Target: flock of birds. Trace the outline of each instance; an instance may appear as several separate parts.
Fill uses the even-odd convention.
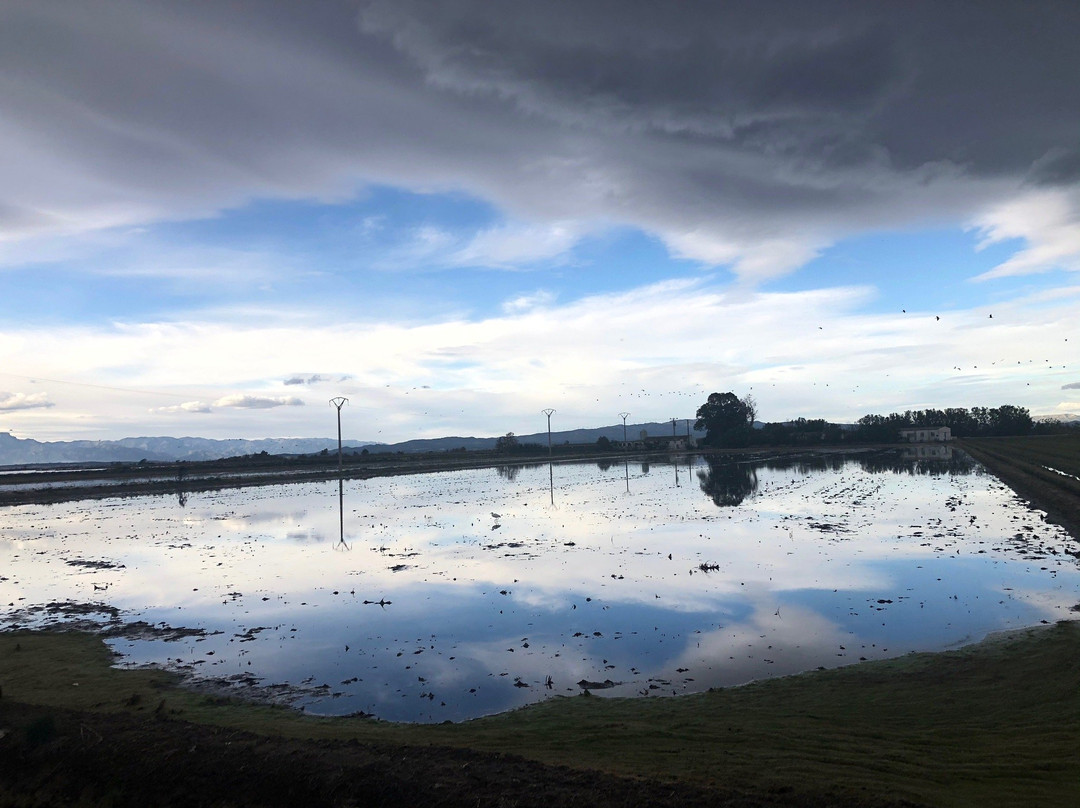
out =
[[[638,402],[640,406],[647,406],[684,408],[687,403],[692,406],[691,412],[696,412],[697,406],[704,402],[708,395],[716,391],[699,384],[690,384],[684,389],[650,390],[631,381],[624,381],[619,384],[618,399],[626,403]],[[999,370],[1007,365],[1012,368],[1025,367],[1029,369],[1040,362],[1030,357],[1014,358],[1000,358],[989,362],[989,366],[983,365],[982,373],[986,373],[989,368]],[[1064,362],[1057,364],[1045,357],[1041,364],[1044,371],[1067,371],[1070,367]],[[838,385],[839,377],[828,381],[816,377],[808,382],[811,387],[831,388]],[[956,364],[949,365],[949,371],[959,373],[980,370],[980,365],[973,362],[969,367]],[[454,417],[466,415],[466,409],[460,407],[454,415],[447,413],[435,413],[434,417],[449,423]],[[427,384],[403,390],[404,395],[430,389]],[[865,384],[855,383],[849,389],[855,394],[866,388]],[[775,388],[782,383],[780,378],[766,382],[770,388]],[[933,314],[933,323],[945,323],[941,314]],[[595,396],[591,403],[600,404],[607,399],[601,396]],[[433,410],[425,409],[422,414],[431,418]],[[987,313],[986,318],[998,322],[993,313]],[[1032,387],[1032,381],[1024,381],[1024,388]],[[651,420],[665,421],[668,417],[660,416]],[[889,378],[892,374],[887,369],[882,378]],[[754,385],[747,387],[749,393],[754,394]],[[906,308],[902,308],[899,313],[908,315]],[[818,325],[817,329],[824,332],[824,326]],[[920,317],[929,317],[929,314],[916,314]],[[1068,337],[1062,337],[1063,342],[1068,343]]]

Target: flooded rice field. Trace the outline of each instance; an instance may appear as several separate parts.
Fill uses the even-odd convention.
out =
[[[996,630],[1073,617],[1080,594],[1079,544],[959,452],[939,451],[942,457],[906,457],[897,452],[803,456],[742,463],[707,457],[534,465],[159,496],[6,507],[0,510],[0,628],[96,624],[127,665],[152,663],[183,672],[204,686],[255,693],[321,714],[362,713],[400,721],[462,720],[557,696],[581,693],[649,697],[686,693],[810,669],[961,646]]]

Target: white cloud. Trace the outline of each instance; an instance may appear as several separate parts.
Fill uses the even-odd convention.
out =
[[[368,259],[375,268],[392,271],[436,270],[472,267],[506,270],[530,269],[540,262],[557,262],[566,260],[568,254],[587,231],[583,225],[572,223],[531,224],[512,222],[483,229],[475,233],[456,231],[429,224],[407,229],[391,246],[380,246],[374,257]]]
[[[191,413],[201,413],[205,414],[213,412],[211,405],[202,401],[189,401],[181,404],[162,407],[152,408],[150,412],[156,414]]]
[[[232,394],[215,399],[212,404],[197,400],[185,402],[181,404],[152,408],[150,412],[156,414],[192,413],[209,414],[215,412],[215,408],[222,409],[270,409],[283,406],[303,406],[305,402],[297,397],[289,396],[264,396],[248,394]]]
[[[278,397],[243,394],[232,394],[220,398],[213,402],[213,407],[248,409],[265,409],[283,406],[304,406],[304,400],[293,396],[282,396]]]
[[[450,256],[450,263],[460,266],[478,266],[505,269],[511,269],[541,261],[550,261],[562,258],[569,252],[582,235],[583,227],[572,222],[555,222],[557,223],[529,225],[518,223],[499,226],[481,231],[466,245]]]
[[[47,394],[43,392],[28,395],[20,393],[0,392],[0,411],[9,411],[24,410],[53,407],[54,403],[49,400]]]
[[[530,294],[519,295],[502,303],[501,308],[505,314],[519,314],[530,310],[549,306],[555,301],[556,297],[554,293],[546,290],[538,290]]]
[[[794,235],[781,239],[768,239],[742,244],[727,243],[716,230],[708,231],[699,230],[686,233],[667,235],[666,241],[674,257],[699,261],[707,265],[716,266],[731,264],[734,272],[743,280],[759,282],[790,273],[816,257],[825,243],[820,237],[816,239],[801,239]]]
[[[981,247],[1013,239],[1023,239],[1027,244],[1004,262],[974,279],[982,281],[1009,276],[1026,275],[1058,269],[1080,271],[1080,191],[1044,190],[1029,193],[994,207],[980,217],[975,223],[982,237]]]
[[[927,407],[1017,404],[1039,412],[1056,407],[1064,385],[1076,379],[1070,345],[1080,344],[1080,323],[1074,315],[1080,292],[995,304],[991,320],[984,309],[952,310],[938,322],[934,312],[866,313],[875,292],[863,286],[783,293],[725,289],[696,278],[583,298],[562,304],[522,305],[486,319],[449,318],[424,324],[265,320],[233,326],[223,322],[143,323],[108,328],[6,329],[0,333],[0,365],[6,372],[110,386],[63,388],[55,409],[37,411],[34,436],[69,435],[74,425],[98,437],[122,437],[154,429],[146,409],[162,406],[157,396],[190,391],[181,402],[212,402],[213,413],[200,415],[200,431],[220,437],[324,436],[334,428],[325,406],[301,407],[284,382],[315,357],[335,371],[334,393],[350,398],[345,432],[358,439],[401,440],[420,436],[522,434],[541,429],[539,410],[555,406],[557,428],[609,425],[623,409],[642,421],[690,417],[709,392],[730,390],[757,397],[762,418],[776,421],[798,416],[853,420],[867,413]],[[265,408],[258,420],[241,416],[252,407]]]
[[[369,262],[373,268],[386,271],[411,271],[443,268],[446,264],[446,256],[458,248],[460,237],[448,230],[434,225],[427,224],[412,228],[405,232],[398,242],[383,251]]]

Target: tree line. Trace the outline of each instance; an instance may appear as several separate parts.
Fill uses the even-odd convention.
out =
[[[993,408],[985,407],[913,410],[886,415],[867,414],[852,425],[840,425],[820,419],[800,418],[790,422],[755,424],[757,405],[751,395],[740,398],[732,392],[712,393],[696,413],[695,429],[706,432],[705,446],[735,448],[748,446],[811,445],[846,443],[893,443],[900,439],[900,430],[909,428],[949,426],[954,437],[1018,436],[1033,434],[1053,434],[1077,430],[1077,426],[1051,422],[1035,422],[1026,408],[1008,404]]]
[[[855,431],[861,439],[869,441],[882,441],[895,440],[900,430],[908,428],[948,426],[954,437],[982,437],[1028,435],[1034,431],[1035,424],[1026,408],[1010,405],[1004,405],[994,408],[985,407],[933,409],[909,411],[887,415],[866,415],[858,420]]]

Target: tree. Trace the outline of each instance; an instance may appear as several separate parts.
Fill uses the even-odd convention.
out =
[[[712,456],[706,456],[707,469],[698,472],[701,490],[709,496],[717,507],[732,507],[741,504],[745,498],[757,491],[758,481],[755,470],[750,466],[728,462]]]
[[[705,444],[711,446],[744,446],[748,444],[755,414],[755,406],[752,399],[740,400],[733,392],[710,394],[706,403],[698,409],[695,429],[706,431]]]
[[[857,421],[856,439],[866,442],[879,443],[893,443],[899,440],[899,430],[913,426],[909,413],[903,415],[891,412],[887,417],[877,414],[871,414],[864,416]]]
[[[495,451],[507,453],[515,451],[520,444],[513,432],[508,432],[507,434],[498,438],[496,442]]]
[[[600,436],[597,440],[596,444],[598,449],[602,451],[610,451],[612,448],[612,443],[608,437],[604,436]]]
[[[1032,431],[1033,422],[1027,409],[1011,405],[1003,405],[990,411],[992,419],[992,434],[999,435],[1026,435]]]
[[[757,416],[757,406],[756,401],[752,395],[748,394],[740,400],[746,409],[746,415],[750,428],[752,429]]]

